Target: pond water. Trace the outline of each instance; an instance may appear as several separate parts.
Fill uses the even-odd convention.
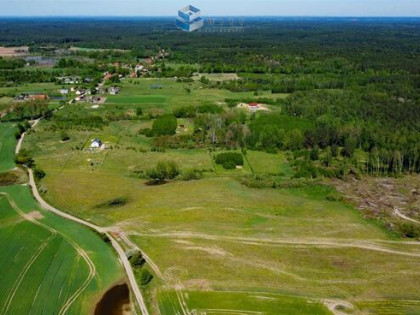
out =
[[[99,302],[96,306],[94,314],[97,315],[126,315],[131,314],[130,303],[130,295],[129,288],[127,284],[121,284],[113,287],[107,291]]]

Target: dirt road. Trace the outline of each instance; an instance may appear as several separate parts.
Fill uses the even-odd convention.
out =
[[[34,179],[33,170],[29,168],[27,168],[29,176],[29,185],[31,188],[33,195],[42,208],[64,218],[83,225],[88,227],[100,233],[104,233],[108,236],[111,241],[111,244],[117,253],[123,266],[125,270],[131,286],[133,292],[136,300],[143,315],[148,315],[149,313],[145,304],[144,299],[142,295],[133,272],[130,262],[128,260],[124,251],[117,241],[110,235],[106,231],[105,229],[61,211],[53,207],[43,200],[39,193]],[[15,149],[16,154],[20,152],[25,133],[23,133]],[[42,118],[40,118],[33,123],[31,127],[36,126]],[[85,258],[88,258],[86,253],[86,255],[81,255]]]
[[[420,221],[418,221],[407,216],[401,213],[399,209],[398,208],[394,208],[394,214],[404,220],[405,220],[418,224],[420,224]]]
[[[141,311],[143,315],[147,315],[149,314],[142,295],[137,283],[130,263],[128,260],[124,251],[117,241],[110,235],[106,232],[104,228],[99,227],[89,222],[83,220],[61,211],[53,207],[43,200],[39,193],[35,182],[33,173],[32,169],[28,168],[29,178],[29,184],[32,190],[33,195],[38,202],[43,208],[64,218],[91,228],[91,229],[95,230],[100,233],[106,233],[111,240],[111,244],[117,253],[122,263],[127,275],[132,289]]]

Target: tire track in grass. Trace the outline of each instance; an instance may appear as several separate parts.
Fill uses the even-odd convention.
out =
[[[56,233],[54,233],[46,240],[45,240],[28,262],[16,280],[14,284],[2,309],[2,314],[6,314],[16,293],[26,274],[32,265],[42,252],[49,243],[56,237]]]
[[[0,195],[6,196],[10,204],[15,211],[21,216],[32,223],[41,227],[51,232],[53,234],[41,245],[42,249],[38,251],[36,256],[35,254],[25,267],[24,273],[20,278],[20,280],[16,288],[11,291],[12,295],[9,294],[8,300],[5,305],[6,307],[5,311],[2,311],[3,314],[6,313],[17,290],[17,289],[22,281],[24,276],[30,267],[33,263],[50,241],[58,235],[62,237],[73,246],[78,254],[84,259],[88,266],[89,270],[89,274],[87,278],[84,282],[68,300],[63,305],[58,313],[59,315],[65,314],[73,303],[88,286],[92,280],[96,275],[96,269],[92,261],[86,252],[78,245],[72,240],[68,237],[62,233],[48,226],[41,223],[34,218],[27,215],[19,208],[11,197],[8,193],[1,192]]]

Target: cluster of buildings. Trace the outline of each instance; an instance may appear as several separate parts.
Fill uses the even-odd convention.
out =
[[[49,99],[48,95],[44,94],[28,93],[23,93],[14,98],[17,101],[26,101],[43,100],[47,100]]]
[[[79,76],[66,76],[62,77],[57,77],[57,82],[60,84],[68,85],[69,84],[74,84],[89,83],[93,82],[93,79],[89,77],[83,78],[83,79]]]

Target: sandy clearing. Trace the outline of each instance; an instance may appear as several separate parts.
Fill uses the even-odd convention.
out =
[[[28,46],[14,47],[8,47],[0,46],[0,56],[3,57],[11,57],[22,56],[27,55],[29,51],[29,47]]]

